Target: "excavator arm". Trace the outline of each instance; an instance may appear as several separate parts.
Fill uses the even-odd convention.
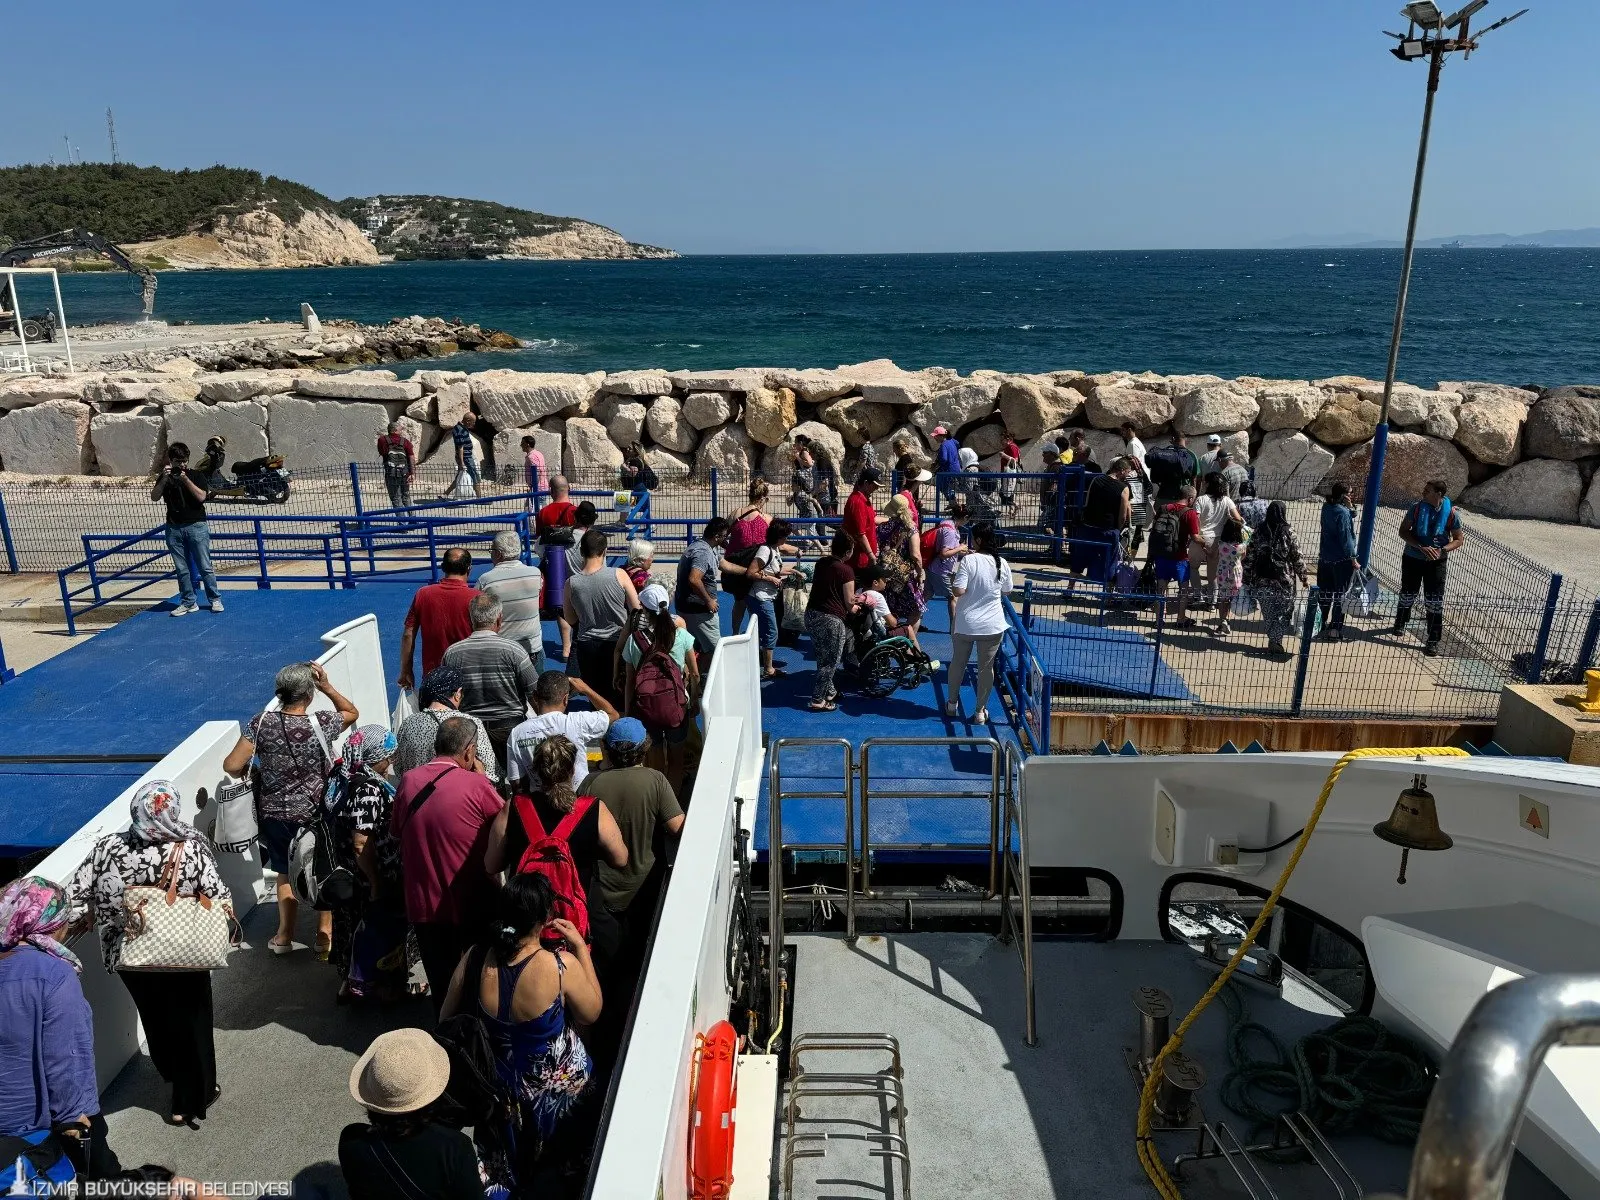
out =
[[[143,315],[146,320],[152,316],[157,280],[153,271],[134,262],[120,247],[91,231],[74,228],[41,237],[14,243],[0,251],[0,266],[20,266],[37,259],[53,257],[78,249],[89,249],[102,254],[118,267],[141,278]]]

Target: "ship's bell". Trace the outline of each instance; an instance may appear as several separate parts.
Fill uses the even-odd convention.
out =
[[[1379,838],[1402,848],[1401,866],[1397,882],[1404,885],[1410,850],[1435,851],[1447,850],[1453,846],[1453,839],[1440,828],[1434,796],[1426,789],[1426,775],[1416,775],[1412,785],[1399,795],[1389,819],[1374,826],[1373,831]]]

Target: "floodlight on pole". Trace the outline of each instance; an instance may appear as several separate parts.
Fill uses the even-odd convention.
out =
[[[1389,416],[1404,324],[1433,109],[1445,55],[1459,51],[1467,55],[1478,48],[1477,38],[1527,13],[1526,8],[1491,25],[1475,37],[1469,33],[1470,18],[1487,5],[1487,0],[1472,0],[1446,19],[1432,0],[1419,0],[1402,8],[1401,14],[1412,24],[1405,35],[1389,34],[1399,43],[1390,51],[1405,61],[1426,57],[1430,61],[1427,88],[1402,260],[1402,266],[1387,361],[1380,418],[1374,432],[1356,554],[1363,568],[1369,564],[1389,435]],[[1455,31],[1447,37],[1446,29]]]

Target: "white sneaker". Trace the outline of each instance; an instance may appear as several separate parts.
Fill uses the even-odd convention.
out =
[[[171,616],[176,617],[182,617],[198,611],[198,606],[192,602],[181,603],[171,611]]]
[[[944,707],[944,715],[953,718],[957,716],[959,712],[959,704],[956,702],[947,702]]]
[[[990,719],[986,708],[977,710],[974,716],[974,723],[981,725],[987,725]]]
[[[221,613],[225,611],[225,607],[221,598],[217,597],[212,600],[210,606],[210,611],[214,613]]]

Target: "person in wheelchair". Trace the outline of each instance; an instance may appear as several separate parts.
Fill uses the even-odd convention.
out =
[[[886,697],[898,688],[912,688],[927,680],[939,668],[903,631],[906,625],[893,616],[882,592],[888,578],[882,568],[874,565],[859,573],[865,586],[857,595],[846,625],[851,632],[853,644],[846,652],[845,666],[855,672],[858,691],[868,696]]]

